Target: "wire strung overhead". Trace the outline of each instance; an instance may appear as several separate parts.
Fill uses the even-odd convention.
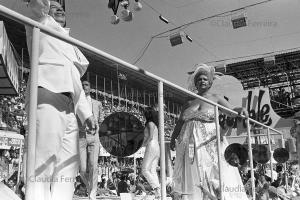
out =
[[[263,1],[245,6],[235,9],[227,11],[213,15],[199,19],[183,24],[179,26],[171,22],[170,22],[172,25],[176,26],[176,27],[157,34],[152,36],[151,37],[150,39],[142,49],[139,54],[140,56],[136,58],[133,64],[135,64],[139,61],[140,61],[149,47],[154,38],[160,38],[169,37],[169,33],[178,30],[183,30],[192,25],[198,23],[217,17],[221,17],[228,16],[228,14],[247,9],[248,8],[256,6],[270,2],[275,0],[266,0],[264,1]],[[163,15],[157,10],[150,5],[145,1],[143,0],[139,0],[141,1],[159,15],[159,18],[166,23],[170,21],[163,17]],[[204,49],[216,58],[218,58],[216,55],[209,51],[206,47],[202,45],[198,42],[196,42],[200,47]],[[190,41],[193,39],[187,34],[185,35],[189,36],[186,38]],[[164,35],[167,34],[168,34],[168,35]]]
[[[145,45],[139,52],[137,58],[131,63],[134,64],[134,65],[139,62],[144,55],[147,50],[150,46],[150,45],[153,40],[153,39],[169,37],[169,35],[166,36],[153,36],[149,39]],[[176,27],[177,26],[174,22],[170,21],[161,14],[163,13],[160,12],[144,0],[139,0],[144,4],[146,5],[156,13],[159,15],[159,19],[167,24],[169,23]],[[194,41],[195,41],[196,45],[198,45],[198,46],[206,51],[214,57],[218,59],[218,57],[206,47],[198,41],[197,40],[193,40],[191,36],[186,32],[188,31],[183,31],[187,40],[191,42]]]

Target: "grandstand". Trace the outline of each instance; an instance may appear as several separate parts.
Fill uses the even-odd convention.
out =
[[[85,50],[81,49],[89,61],[90,63],[88,70],[83,79],[88,79],[91,83],[92,91],[92,95],[104,105],[104,114],[103,118],[116,111],[126,111],[132,113],[144,122],[142,112],[143,108],[156,104],[158,101],[158,96],[157,91],[158,83],[153,80],[147,79],[143,71],[138,74],[126,69],[121,65],[117,65],[113,62],[109,61],[104,58],[96,57],[91,53]],[[0,15],[0,21],[3,21],[11,44],[14,50],[19,68],[22,73],[22,77],[27,80],[29,69],[29,56],[26,41],[25,26],[2,15]],[[164,93],[166,109],[166,139],[169,139],[172,130],[176,120],[187,97],[183,92],[166,86],[164,89]]]
[[[224,74],[233,76],[240,80],[245,90],[261,87],[268,87],[270,91],[271,101],[272,106],[276,113],[282,117],[287,118],[293,116],[295,112],[299,111],[300,107],[295,103],[293,103],[297,96],[296,89],[300,84],[300,51],[298,50],[284,52],[274,55],[266,57],[257,57],[252,59],[232,62],[227,64],[223,66],[216,67],[216,71],[220,72]]]

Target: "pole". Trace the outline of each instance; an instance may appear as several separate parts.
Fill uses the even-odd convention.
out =
[[[120,83],[118,69],[118,64],[117,67],[117,77],[118,91],[118,107],[120,107],[121,103],[121,102],[120,95],[121,97],[120,90]]]
[[[218,160],[219,179],[220,191],[220,199],[222,200],[224,199],[223,190],[223,179],[222,170],[222,166],[221,161],[222,163],[221,152],[221,138],[220,134],[219,117],[219,113],[218,106],[216,106],[214,107],[215,111],[215,121],[216,127],[217,143]]]
[[[128,104],[127,93],[127,87],[125,83],[125,108],[127,113],[128,108]]]
[[[165,154],[165,150],[164,131],[164,102],[163,87],[163,83],[164,82],[160,81],[158,83],[158,97],[159,115],[159,128],[160,146],[160,167],[161,185],[161,200],[166,200],[166,179]]]
[[[146,102],[145,98],[146,98],[145,94],[145,90],[143,90],[143,103],[145,108],[146,106]]]
[[[30,85],[30,89],[29,112],[29,120],[28,127],[29,125],[28,143],[28,147],[26,167],[26,176],[27,174],[26,183],[26,190],[25,199],[30,200],[34,199],[35,190],[35,186],[33,181],[29,181],[35,178],[35,166],[36,134],[36,125],[37,117],[36,113],[37,109],[37,100],[38,90],[37,86],[38,80],[38,67],[39,45],[39,39],[40,29],[33,27],[32,43],[31,56],[31,62]]]
[[[136,93],[137,95],[136,102],[137,100],[137,108],[139,113],[139,97],[138,88]]]
[[[105,84],[106,80],[104,76],[103,86],[104,88],[103,87],[104,97],[104,102],[106,105],[106,87],[105,89],[106,85]]]
[[[96,99],[98,102],[98,76],[96,74],[96,88],[95,86],[96,92],[95,90],[96,94]]]
[[[22,48],[22,51],[21,58],[22,56],[21,60],[22,58],[21,63],[21,83],[23,80],[24,66],[24,48]]]
[[[271,156],[270,162],[271,174],[271,180],[273,183],[274,180],[273,171],[273,167],[272,156],[273,158],[271,144],[270,131],[268,127],[267,129],[267,133],[268,141],[268,145]]]
[[[134,175],[136,176],[137,175],[137,171],[136,160],[136,152],[133,156],[134,161],[133,159],[134,163]]]
[[[18,168],[17,181],[17,185],[18,185],[20,180],[21,166],[22,151],[23,143],[23,142],[21,139],[20,144],[19,156],[18,161]]]
[[[111,79],[110,83],[111,81],[111,108],[113,111],[114,105],[113,92],[113,84]]]
[[[284,174],[285,178],[285,185],[286,183],[285,188],[287,191],[288,187],[288,179],[286,174],[287,170],[286,172],[287,168],[287,162],[285,162],[284,166],[284,170],[285,174],[284,172],[285,176]],[[281,136],[282,148],[285,148],[285,145],[283,133]]]
[[[248,117],[246,120],[247,129],[248,139],[248,150],[250,163],[251,173],[251,183],[252,195],[253,199],[251,200],[255,200],[256,196],[255,195],[255,182],[254,178],[253,161],[252,149],[251,140],[250,123],[250,121]]]

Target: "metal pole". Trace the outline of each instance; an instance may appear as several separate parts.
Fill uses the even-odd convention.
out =
[[[221,161],[222,163],[221,152],[221,138],[220,134],[219,117],[219,113],[218,106],[216,106],[214,107],[215,113],[215,121],[216,127],[217,143],[218,160],[219,179],[220,191],[220,199],[222,200],[224,199],[223,190],[223,179],[222,170],[222,166]]]
[[[22,52],[21,57],[22,61],[21,59],[21,83],[23,80],[24,66],[24,48],[22,48]]]
[[[125,83],[125,108],[127,113],[128,108],[128,104],[127,93],[127,87]]]
[[[270,131],[268,127],[267,130],[268,144],[269,150],[271,155],[269,156],[271,156],[270,163],[271,173],[271,177],[272,183],[274,181],[273,172],[273,167],[272,156],[273,158],[271,144]]]
[[[120,95],[120,83],[118,69],[118,64],[117,66],[117,77],[118,91],[118,106],[119,108],[121,104]]]
[[[20,148],[19,153],[18,164],[18,168],[17,181],[17,185],[19,183],[20,179],[21,168],[21,164],[22,152],[23,142],[24,141],[20,140]]]
[[[111,81],[111,111],[114,107],[114,103],[113,94],[113,83],[111,79],[110,83]]]
[[[105,84],[106,80],[104,76],[103,86],[104,88],[103,87],[104,97],[104,101],[106,104],[106,85]]]
[[[139,101],[139,97],[138,88],[137,90],[137,99],[136,97],[138,111],[139,113],[139,104],[140,106]]]
[[[30,200],[34,199],[35,189],[34,181],[29,181],[35,178],[35,164],[36,138],[37,132],[36,134],[36,129],[37,113],[36,115],[37,107],[37,100],[38,90],[37,86],[38,80],[38,68],[39,46],[39,38],[40,30],[34,26],[33,28],[31,56],[31,62],[30,85],[30,89],[29,112],[29,121],[28,125],[29,127],[27,155],[26,170],[26,194],[25,199]]]
[[[145,97],[146,99],[145,94],[145,90],[143,90],[143,101],[144,107],[146,106]]]
[[[251,173],[251,183],[252,195],[253,199],[251,200],[255,200],[256,196],[255,195],[255,182],[254,178],[253,161],[252,149],[251,140],[250,123],[250,121],[248,117],[246,120],[247,127],[248,141],[248,150],[250,163]]]
[[[159,115],[159,127],[160,145],[160,167],[161,185],[161,200],[166,200],[166,173],[165,168],[166,170],[165,163],[165,154],[164,127],[164,102],[163,87],[163,83],[164,82],[160,81],[158,83],[158,97]]]
[[[97,81],[98,77],[96,73],[96,88],[95,86],[96,92],[95,90],[96,94],[96,99],[98,102],[98,79]]]
[[[238,136],[225,136],[228,138],[236,138],[249,137],[246,135],[242,135]],[[267,136],[267,134],[262,134],[258,135],[251,135],[251,137],[256,137]],[[282,134],[274,133],[270,133],[270,136],[276,135],[280,135]]]
[[[134,166],[134,175],[136,176],[137,175],[137,171],[136,160],[136,152],[133,156]]]
[[[286,186],[285,184],[286,191],[288,188],[288,179],[286,173],[287,167],[287,163],[286,161],[284,165],[285,182]],[[285,145],[283,133],[281,136],[282,148],[285,148]]]

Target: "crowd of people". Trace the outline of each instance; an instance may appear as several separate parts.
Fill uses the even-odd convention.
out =
[[[153,194],[156,199],[160,199],[159,162],[160,150],[158,136],[158,113],[157,108],[151,107],[147,117],[147,107],[136,102],[115,102],[119,97],[108,99],[104,98],[102,104],[93,100],[90,95],[90,82],[81,80],[87,69],[89,62],[78,48],[68,43],[58,40],[42,32],[39,36],[40,44],[38,49],[44,53],[39,55],[38,62],[38,95],[36,129],[37,133],[34,158],[35,180],[26,182],[34,185],[34,190],[25,193],[32,199],[72,200],[74,192],[76,196],[87,196],[91,199],[96,199],[96,195],[114,195],[119,196],[123,193],[130,193],[136,195]],[[221,149],[217,150],[216,135],[217,128],[215,122],[214,106],[198,99],[194,99],[186,102],[178,121],[175,114],[167,114],[165,132],[171,143],[171,149],[176,151],[172,181],[167,186],[168,195],[183,200],[209,199],[218,199],[222,193],[225,200],[246,200],[254,196],[261,200],[265,200],[273,198],[282,199],[287,193],[285,186],[289,186],[293,196],[298,196],[299,180],[298,170],[289,169],[292,174],[288,177],[280,164],[276,166],[277,179],[271,182],[265,166],[257,164],[255,168],[255,180],[256,194],[252,194],[248,165],[237,168],[227,163],[224,157],[225,147],[229,145],[226,137],[221,137]],[[112,113],[121,111],[129,112],[134,115],[145,125],[144,134],[145,155],[142,161],[138,160],[137,164],[132,164],[132,160],[105,159],[98,161],[98,150],[95,145],[99,140],[99,123]],[[197,64],[194,71],[190,73],[189,82],[189,90],[201,96],[232,110],[238,112],[238,117],[249,118],[248,111],[242,107],[235,107],[219,95],[211,93],[210,89],[215,77],[214,67],[203,64]],[[66,28],[66,20],[64,8],[58,1],[48,1],[32,0],[27,2],[27,8],[31,10],[32,18],[64,35],[68,35],[70,30]],[[24,96],[25,84],[23,82],[18,97],[0,97],[1,126],[24,133],[25,119],[24,109],[25,100]],[[18,179],[18,170],[3,181],[24,199],[24,191]],[[273,92],[271,96],[277,103],[291,105],[291,99],[288,93],[282,90]],[[1,161],[3,166],[14,165],[18,153],[3,151]],[[33,35],[32,29],[26,28],[26,33],[29,50],[31,47]],[[218,173],[218,168],[222,166],[223,174]],[[225,188],[218,183],[221,177]],[[51,180],[41,181],[45,177],[51,177]],[[225,114],[232,115],[231,113],[222,110]],[[132,169],[136,166],[136,174]],[[70,181],[76,178],[75,183]],[[279,192],[282,187],[284,192]]]
[[[8,149],[0,149],[0,181],[7,185],[10,189],[14,191],[22,200],[25,196],[24,192],[24,183],[22,179],[21,181],[19,176],[18,178],[19,164],[19,159],[20,149],[12,148]]]
[[[142,158],[136,159],[136,165],[134,166],[133,162],[133,158],[121,158],[107,157],[103,157],[99,159],[99,172],[98,177],[97,196],[120,196],[120,193],[131,193],[135,195],[154,195],[155,192],[151,186],[142,173]],[[88,196],[85,185],[79,177],[75,182],[76,188],[74,194],[77,196],[85,197]],[[171,195],[170,185],[168,187],[169,195]],[[133,170],[135,166],[137,170]],[[136,173],[133,172],[136,171]]]
[[[291,92],[286,91],[286,89],[282,87],[283,88],[270,89],[270,92],[271,104],[274,110],[275,109],[282,108],[286,108],[290,107],[295,104],[292,101],[292,96]]]
[[[256,199],[261,200],[280,200],[291,199],[300,195],[300,190],[299,185],[300,181],[299,170],[298,171],[299,166],[298,163],[293,161],[294,162],[288,162],[286,166],[286,171],[283,164],[278,163],[273,166],[273,181],[272,179],[270,167],[268,164],[261,164],[254,162],[254,173],[255,193]],[[249,167],[249,163],[246,165],[239,167],[239,171],[243,182],[244,189],[249,199],[253,197],[252,191],[251,178],[251,172]]]
[[[18,94],[15,96],[1,96],[0,94],[0,129],[10,130],[15,131],[19,133],[24,134],[24,126],[26,123],[25,102],[25,94],[26,84],[24,80],[20,82],[20,86]]]

